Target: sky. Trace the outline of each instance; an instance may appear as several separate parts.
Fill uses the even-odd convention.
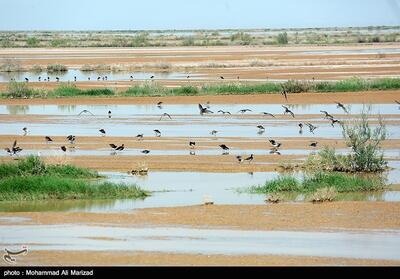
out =
[[[133,1],[123,0],[0,0],[0,30],[144,30],[177,29],[272,28],[308,27],[337,27],[383,25],[400,25],[400,0],[273,0],[147,0]]]

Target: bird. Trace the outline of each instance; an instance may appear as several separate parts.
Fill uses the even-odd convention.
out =
[[[238,113],[242,113],[243,114],[247,112],[251,112],[253,110],[249,109],[242,109],[238,111]]]
[[[223,149],[225,151],[229,150],[230,148],[224,144],[222,144],[218,146]]]
[[[74,81],[76,82],[77,81],[77,77],[75,75],[74,77]]]
[[[239,156],[236,156],[237,161],[238,159],[239,164],[243,162],[243,160],[242,156],[238,155]]]
[[[133,76],[131,74],[130,79],[130,81],[133,81]]]
[[[24,133],[23,136],[26,136],[28,131],[27,127],[25,127],[22,129]]]
[[[299,134],[302,134],[303,132],[303,124],[301,123],[298,124],[299,128]]]
[[[216,130],[212,130],[210,133],[211,135],[216,136],[216,134],[219,132]]]
[[[190,150],[189,154],[192,155],[196,155],[194,150]]]
[[[29,82],[29,79],[25,77],[25,81],[28,82]]]
[[[100,81],[101,79],[101,77],[99,77],[98,76],[97,81]]]
[[[161,132],[158,130],[156,129],[152,131],[156,132],[155,133],[156,137],[161,137]]]
[[[65,153],[67,150],[65,146],[61,146],[61,150]]]
[[[272,154],[274,154],[281,155],[281,154],[278,150],[277,148],[272,148],[269,153]]]
[[[341,108],[344,112],[348,114],[349,113],[345,106],[341,103],[339,102],[334,102],[337,104],[337,108]]]
[[[150,152],[150,150],[142,150],[141,153],[145,154],[149,154]]]
[[[274,118],[276,117],[272,114],[267,112],[262,112],[262,114],[273,117]]]
[[[122,145],[115,148],[116,151],[120,151],[124,150],[125,146],[124,148],[124,144],[122,144]]]
[[[288,101],[287,94],[287,92],[284,86],[282,84],[282,89],[281,94],[285,97],[286,101]]]
[[[204,107],[200,104],[198,104],[198,105],[200,112],[201,115],[207,113],[205,114],[209,113],[213,113],[214,112],[210,110],[206,107]]]
[[[108,118],[111,118],[112,117],[112,113],[109,109],[108,114]]]
[[[41,81],[41,77],[39,75],[38,79],[39,83]]]
[[[194,141],[190,141],[189,144],[190,147],[193,148],[195,147],[196,143]]]
[[[160,120],[165,116],[169,118],[170,119],[172,119],[170,115],[167,113],[163,113],[160,118],[159,120]]]
[[[217,113],[227,114],[231,115],[232,114],[228,111],[219,110]]]
[[[265,129],[262,125],[258,125],[257,128],[260,130],[265,130]]]
[[[271,145],[275,148],[279,148],[281,145],[282,144],[278,142],[273,139],[270,139],[269,141]]]
[[[314,130],[318,128],[318,127],[313,125],[310,123],[306,123],[305,125],[309,127],[309,131],[312,133],[314,133]]]
[[[59,77],[56,77],[56,82],[59,82],[60,78],[59,80]]]
[[[325,114],[324,118],[331,118],[331,119],[334,117],[327,112],[328,111],[321,111],[323,110],[319,111],[324,114]]]
[[[70,144],[74,144],[75,142],[75,136],[73,135],[69,135],[66,137]]]
[[[45,139],[47,143],[53,142],[53,141],[49,136],[45,136]]]
[[[311,147],[315,147],[313,148],[317,147],[318,142],[314,141],[316,142],[311,142],[309,146]]]
[[[143,139],[143,134],[139,134],[135,137],[139,140]]]
[[[17,155],[19,155],[17,154],[23,150],[23,149],[17,146],[17,141],[16,139],[11,147],[12,148],[5,148],[5,150],[10,156]]]
[[[106,131],[103,129],[99,129],[99,132],[103,135],[101,136],[105,136],[106,135]]]
[[[90,81],[90,77],[88,77],[88,81]]]
[[[333,128],[335,123],[341,124],[341,121],[340,120],[331,118],[330,121],[331,121],[331,125]]]
[[[92,115],[95,115],[88,110],[85,109],[81,111],[78,115],[79,116],[83,113],[88,113]]]
[[[254,158],[253,154],[250,155],[250,156],[244,159],[244,161],[248,161],[250,163]]]
[[[157,107],[162,108],[163,101],[162,103],[161,101],[157,103]]]
[[[117,147],[117,145],[113,144],[109,144],[110,147],[115,150]]]
[[[282,105],[283,108],[285,109],[284,114],[288,113],[294,118],[295,117],[293,112],[287,107]]]
[[[150,79],[154,79],[155,77],[153,74],[150,78]]]
[[[225,78],[223,76],[219,76],[221,77],[219,78],[223,80]]]

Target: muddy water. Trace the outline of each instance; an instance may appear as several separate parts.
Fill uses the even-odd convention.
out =
[[[400,231],[393,230],[360,231],[338,232],[306,232],[272,231],[255,231],[216,229],[197,229],[170,227],[133,228],[73,225],[41,225],[37,226],[26,225],[22,226],[0,226],[0,245],[3,247],[19,249],[22,245],[28,244],[30,250],[54,250],[75,251],[79,250],[92,251],[136,251],[182,253],[240,255],[252,254],[267,255],[287,255],[333,257],[367,259],[400,260]]]

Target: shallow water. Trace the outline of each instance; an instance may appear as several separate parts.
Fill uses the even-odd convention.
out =
[[[400,232],[396,230],[390,230],[334,232],[253,231],[220,229],[199,229],[168,227],[134,228],[74,225],[43,225],[37,226],[25,225],[23,226],[0,226],[0,245],[12,249],[18,249],[23,245],[29,244],[28,249],[36,250],[93,251],[133,251],[208,254],[243,255],[249,254],[270,255],[314,256],[385,260],[400,260]]]
[[[317,51],[319,50],[313,51],[306,51],[301,53],[306,54],[383,54],[400,53],[400,48],[375,48],[373,49],[361,49],[341,50],[329,50]]]
[[[42,73],[26,72],[14,72],[10,73],[0,72],[0,82],[9,82],[13,78],[15,81],[24,82],[26,77],[33,82],[38,82],[38,78],[41,77],[41,82],[46,83],[45,79],[50,77],[50,81],[56,81],[56,77],[60,78],[60,82],[74,81],[74,77],[76,77],[77,81],[88,81],[88,77],[92,81],[97,81],[97,77],[101,77],[101,81],[103,81],[103,77],[107,76],[107,81],[127,81],[131,80],[130,76],[134,76],[132,80],[151,80],[150,77],[154,76],[153,80],[166,80],[187,79],[188,74],[191,77],[188,79],[194,79],[196,80],[205,78],[200,74],[191,74],[180,72],[136,72],[138,71],[129,72],[96,71],[87,72],[74,69],[70,69],[66,72],[54,73],[40,72]]]

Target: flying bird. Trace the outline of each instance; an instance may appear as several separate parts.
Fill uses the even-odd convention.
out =
[[[334,117],[331,115],[326,111],[321,111],[323,110],[319,111],[325,115],[324,118],[328,118],[332,119]]]
[[[238,111],[238,113],[242,113],[243,114],[247,112],[251,112],[253,110],[249,109],[242,109]]]
[[[167,113],[163,113],[160,118],[159,120],[161,120],[164,116],[170,118],[168,119],[172,119],[170,115]]]
[[[155,133],[156,137],[161,137],[161,132],[158,130],[156,129],[152,131],[156,132]]]
[[[287,107],[282,105],[283,108],[285,109],[284,114],[290,113],[289,114],[294,118],[295,117],[294,113]]]
[[[45,140],[48,144],[49,143],[54,141],[48,136],[45,136]]]
[[[101,136],[105,136],[106,135],[106,131],[104,129],[100,129],[99,132],[103,135]]]
[[[267,112],[262,112],[263,115],[270,116],[274,118],[276,117],[272,114]]]
[[[309,127],[309,131],[314,134],[314,130],[318,128],[318,127],[313,125],[310,123],[306,123],[305,125]]]
[[[282,144],[278,142],[273,139],[270,139],[269,141],[271,145],[275,148],[279,148],[281,145]]]
[[[86,110],[82,110],[78,115],[79,116],[83,113],[88,113],[92,115],[94,115],[94,114],[90,112],[91,111],[84,109]]]
[[[73,135],[69,135],[66,137],[70,144],[74,144],[75,142],[75,136]]]
[[[227,114],[231,115],[232,114],[228,111],[219,110],[217,113]]]
[[[5,148],[5,150],[10,156],[17,155],[19,155],[17,154],[23,150],[23,149],[17,146],[17,141],[16,139],[11,147],[12,148]]]
[[[206,107],[204,107],[200,104],[198,104],[198,105],[200,112],[201,116],[202,114],[213,113],[213,112]]]
[[[349,113],[345,106],[341,103],[339,102],[334,102],[337,104],[337,108],[341,108],[344,112],[348,114]]]

